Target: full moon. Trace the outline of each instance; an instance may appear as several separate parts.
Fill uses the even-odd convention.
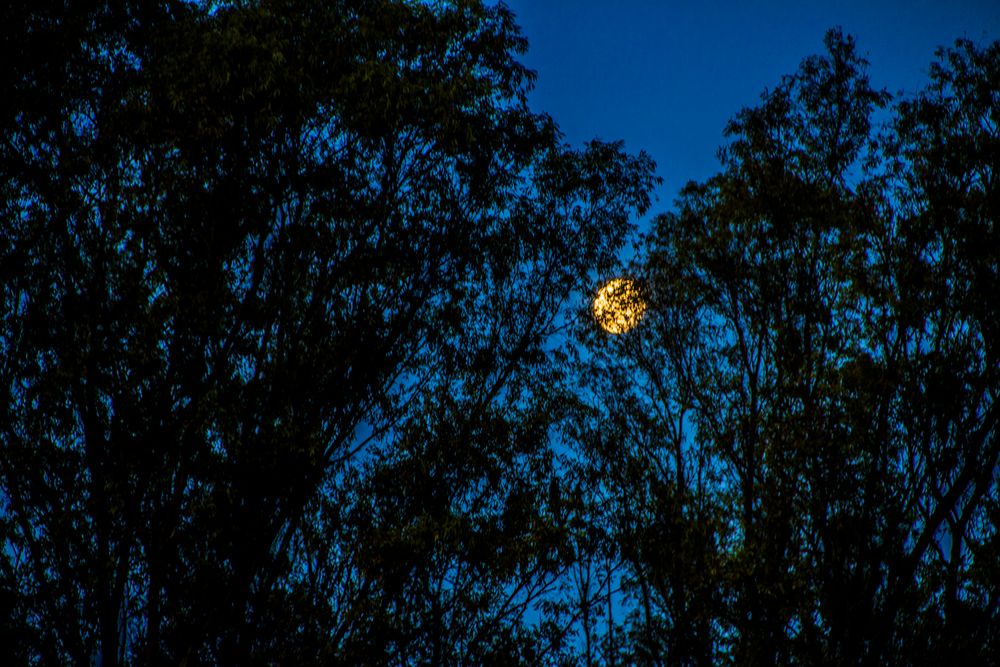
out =
[[[635,280],[628,278],[615,278],[606,282],[598,291],[592,306],[593,315],[598,324],[607,332],[613,334],[622,334],[634,328],[642,318],[646,310],[646,303],[642,296],[640,286]]]

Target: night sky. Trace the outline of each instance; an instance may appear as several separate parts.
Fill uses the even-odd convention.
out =
[[[928,82],[927,72],[936,48],[963,37],[982,44],[1000,37],[1000,0],[926,0],[819,2],[725,2],[718,0],[507,0],[531,46],[523,61],[539,75],[530,101],[534,110],[550,112],[574,147],[589,139],[624,140],[629,151],[645,150],[654,157],[663,180],[652,214],[666,210],[686,181],[706,179],[718,170],[716,154],[726,122],[741,108],[755,104],[764,88],[773,87],[783,75],[793,73],[803,58],[823,52],[823,37],[828,28],[838,26],[857,39],[859,52],[868,57],[873,84],[895,93],[911,94]]]

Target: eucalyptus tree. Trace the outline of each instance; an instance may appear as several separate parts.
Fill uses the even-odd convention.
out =
[[[643,325],[620,338],[587,335],[591,356],[585,368],[597,400],[580,440],[591,461],[615,486],[608,513],[620,522],[617,541],[629,574],[630,654],[636,661],[688,664],[855,664],[987,663],[995,657],[998,623],[997,509],[999,359],[997,349],[998,184],[994,173],[1000,111],[1000,44],[980,47],[964,40],[939,55],[926,90],[889,108],[890,96],[873,88],[851,38],[831,30],[824,55],[812,58],[730,122],[719,175],[683,189],[673,211],[657,218],[635,271],[646,277],[651,302]]]
[[[12,660],[39,663],[227,664],[517,660],[553,646],[522,614],[557,573],[560,532],[536,486],[546,480],[553,366],[545,352],[566,295],[612,259],[634,212],[648,206],[653,164],[610,143],[570,151],[550,118],[526,108],[532,74],[516,61],[526,45],[508,9],[471,0],[450,2],[261,0],[253,2],[11,3],[2,10],[6,48],[17,56],[4,67],[0,155],[0,313],[0,507],[3,649]]]

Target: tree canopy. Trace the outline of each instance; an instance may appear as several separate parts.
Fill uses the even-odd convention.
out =
[[[616,142],[565,146],[555,121],[526,104],[534,74],[517,61],[527,46],[509,9],[475,0],[382,0],[112,3],[96,0],[65,7],[24,1],[6,6],[0,141],[0,651],[5,664],[883,664],[996,663],[1000,633],[1000,414],[998,184],[993,170],[1000,145],[1000,46],[961,41],[939,54],[924,92],[899,101],[872,86],[852,38],[831,30],[825,49],[732,119],[716,177],[686,186],[670,211],[656,216],[627,268],[619,260],[657,185],[653,160]],[[595,324],[587,302],[602,279],[625,272],[640,285],[647,312],[634,330],[613,336]]]
[[[672,212],[656,217],[638,264],[654,296],[646,324],[625,340],[593,341],[599,351],[588,363],[598,397],[583,441],[590,443],[592,468],[608,481],[606,512],[624,582],[639,603],[626,626],[632,660],[684,664],[994,664],[999,654],[997,537],[1000,363],[997,347],[998,185],[994,172],[1000,114],[1000,43],[981,48],[965,40],[940,53],[929,86],[913,100],[900,100],[889,112],[890,95],[872,88],[852,38],[831,30],[823,56],[812,57],[729,123],[719,175],[683,189]]]

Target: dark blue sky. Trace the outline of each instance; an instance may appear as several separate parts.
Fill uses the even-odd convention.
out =
[[[927,81],[927,70],[936,48],[963,36],[979,43],[1000,39],[1000,0],[799,1],[744,2],[713,0],[506,0],[531,44],[524,62],[539,74],[531,99],[533,109],[550,112],[574,146],[590,138],[623,139],[629,151],[647,150],[657,162],[659,175],[664,178],[653,213],[668,209],[681,186],[690,179],[702,180],[717,171],[716,149],[722,142],[722,131],[728,119],[742,107],[754,104],[765,87],[773,87],[782,75],[794,72],[802,58],[823,51],[822,38],[827,29],[838,25],[857,39],[860,52],[870,61],[873,84],[895,92],[913,93]]]

